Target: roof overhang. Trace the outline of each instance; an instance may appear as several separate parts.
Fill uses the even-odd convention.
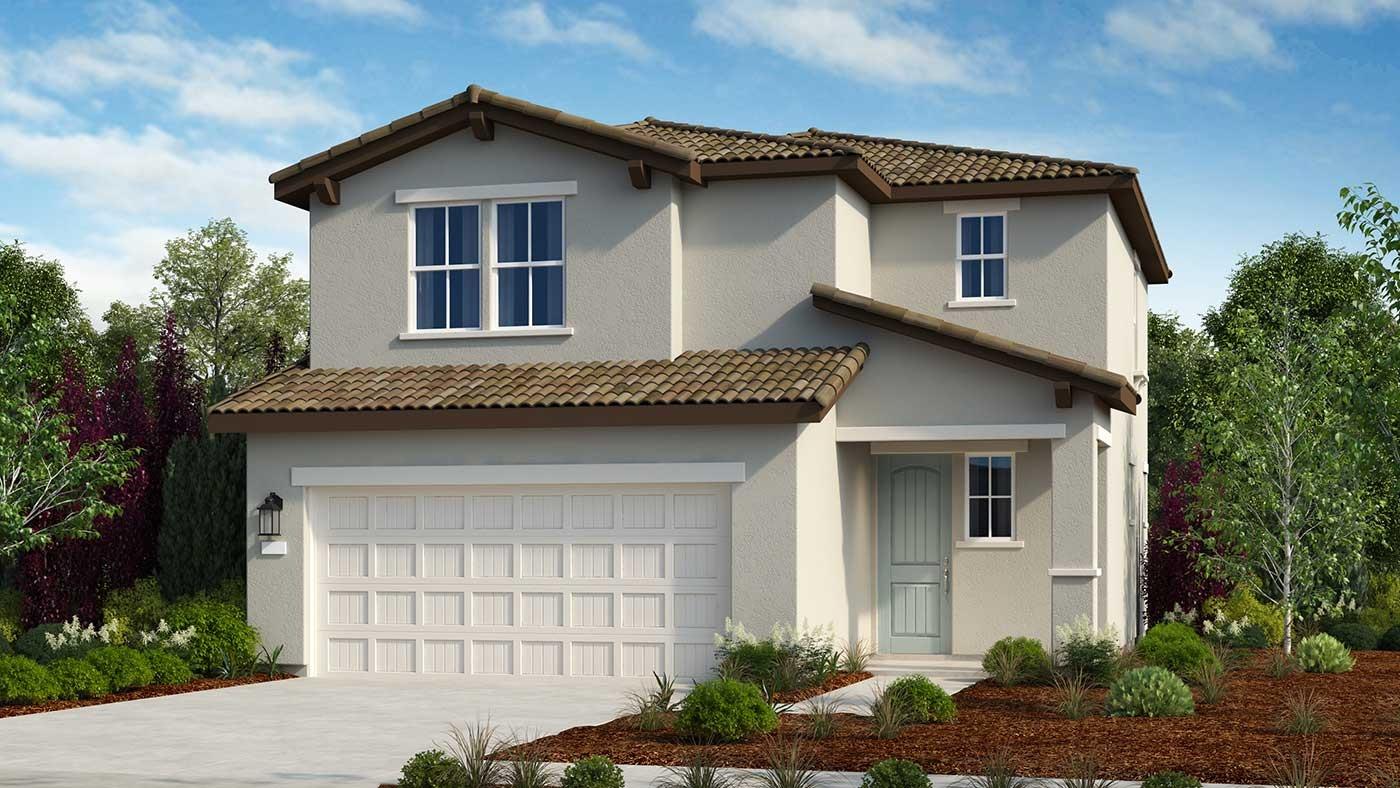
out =
[[[1098,398],[1111,408],[1135,415],[1140,398],[1127,380],[1113,373],[1092,367],[1088,364],[953,324],[935,317],[878,301],[828,285],[818,283],[812,286],[812,304],[821,310],[1049,380],[1055,385],[1055,399],[1057,407],[1071,407],[1073,391],[1083,391]]]

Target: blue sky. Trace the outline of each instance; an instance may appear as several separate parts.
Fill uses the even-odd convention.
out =
[[[1370,180],[1400,197],[1400,0],[1114,0],[1104,3],[896,0],[697,0],[693,2],[430,2],[426,0],[263,0],[175,5],[139,0],[93,3],[9,0],[0,11],[0,231],[64,262],[95,319],[112,299],[144,300],[163,241],[213,217],[233,216],[261,251],[293,251],[299,273],[306,270],[306,214],[273,201],[266,174],[286,164],[464,89],[470,82],[605,122],[623,122],[646,116],[772,132],[822,128],[1117,162],[1136,166],[1175,278],[1152,292],[1152,308],[1177,311],[1191,321],[1221,298],[1235,260],[1289,231],[1324,232],[1340,244],[1357,245],[1334,225],[1339,187]]]

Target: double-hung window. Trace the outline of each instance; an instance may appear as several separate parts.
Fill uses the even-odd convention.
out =
[[[537,201],[496,202],[496,250],[494,268],[496,299],[495,324],[500,327],[541,327],[562,326],[564,322],[564,207],[562,199]]]
[[[415,330],[479,329],[481,325],[480,207],[476,204],[415,208],[413,212],[415,249],[412,269]]]
[[[967,539],[1010,539],[1013,534],[1013,455],[967,455]]]
[[[1002,213],[990,214],[963,214],[958,216],[958,234],[959,298],[963,300],[992,299],[1005,299],[1007,294],[1006,245],[1006,215]]]

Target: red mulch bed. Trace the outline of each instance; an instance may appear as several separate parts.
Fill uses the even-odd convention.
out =
[[[289,674],[279,674],[272,676],[258,674],[251,676],[230,679],[214,678],[202,678],[180,685],[153,685],[91,699],[54,701],[38,704],[15,706],[0,706],[0,718],[4,718],[111,703],[172,695],[295,678]]]
[[[1051,687],[1001,687],[985,680],[955,695],[959,715],[953,723],[910,726],[894,740],[875,739],[866,718],[839,714],[836,735],[809,746],[814,769],[861,772],[884,758],[899,757],[915,761],[934,774],[976,774],[985,758],[1000,749],[1008,750],[1022,774],[1055,776],[1073,755],[1091,756],[1099,762],[1103,778],[1140,779],[1159,770],[1180,770],[1208,782],[1246,784],[1267,783],[1280,753],[1297,753],[1311,744],[1329,770],[1328,785],[1379,785],[1377,771],[1400,772],[1400,652],[1362,652],[1353,671],[1338,675],[1297,674],[1283,679],[1270,678],[1255,664],[1232,672],[1225,699],[1215,705],[1198,704],[1196,717],[1159,719],[1093,717],[1073,722],[1052,711],[1057,692]],[[625,717],[602,725],[574,728],[533,742],[550,760],[568,762],[587,755],[602,754],[624,764],[683,765],[702,754],[716,766],[763,767],[767,738],[745,743],[705,747],[686,743],[671,731],[645,732],[634,730]],[[1277,727],[1286,697],[1305,688],[1315,690],[1325,703],[1326,729],[1314,737],[1287,735]],[[800,736],[803,714],[784,714],[778,735]]]
[[[833,675],[821,684],[810,687],[784,692],[774,693],[772,697],[774,702],[783,703],[795,703],[827,693],[872,677],[870,672],[857,672],[855,673],[838,673]]]

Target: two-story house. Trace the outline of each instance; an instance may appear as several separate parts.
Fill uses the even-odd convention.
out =
[[[310,359],[239,392],[211,409],[211,430],[247,433],[249,620],[308,672],[504,674],[583,677],[705,674],[726,616],[762,632],[776,622],[833,625],[842,640],[863,639],[885,654],[978,653],[1006,634],[1052,639],[1054,626],[1082,617],[1132,635],[1139,612],[1137,557],[1146,505],[1146,289],[1170,276],[1133,168],[823,131],[770,135],[653,120],[613,127],[475,87],[272,174],[275,198],[309,211],[312,297]],[[281,498],[280,524],[261,524],[255,506]]]

